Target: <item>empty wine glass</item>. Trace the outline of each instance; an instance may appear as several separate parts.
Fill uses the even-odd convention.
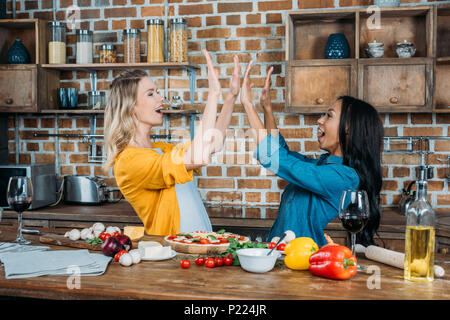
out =
[[[353,255],[355,255],[356,234],[362,230],[366,224],[369,218],[369,206],[368,197],[366,191],[362,190],[344,190],[341,195],[339,207],[339,218],[344,228],[351,233],[351,250]],[[364,268],[358,265],[358,270],[363,270]]]
[[[30,177],[18,176],[12,176],[9,180],[7,191],[7,199],[8,203],[12,209],[18,213],[18,233],[15,242],[21,244],[28,244],[32,242],[23,238],[22,233],[22,215],[23,211],[27,210],[31,204],[33,192],[32,191],[32,183]]]

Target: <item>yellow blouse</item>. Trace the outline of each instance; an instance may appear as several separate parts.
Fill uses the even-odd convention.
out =
[[[147,234],[152,235],[166,235],[178,233],[180,228],[180,213],[174,184],[183,184],[193,180],[193,170],[187,171],[182,156],[191,143],[174,145],[162,142],[152,142],[153,148],[160,148],[164,154],[158,154],[157,150],[128,146],[116,157],[113,170],[117,185],[127,201],[131,204],[143,223]]]

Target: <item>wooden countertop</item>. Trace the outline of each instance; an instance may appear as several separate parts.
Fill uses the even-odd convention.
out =
[[[68,276],[45,276],[22,279],[5,279],[3,267],[0,267],[0,295],[5,296],[53,299],[161,299],[165,300],[192,299],[240,300],[279,299],[283,300],[306,299],[376,299],[390,300],[405,299],[450,299],[450,267],[444,255],[436,255],[436,263],[445,269],[446,275],[442,278],[437,278],[431,283],[416,283],[403,281],[403,270],[361,258],[357,259],[361,265],[374,265],[379,267],[381,277],[380,288],[369,289],[368,284],[372,283],[373,275],[360,272],[350,279],[342,281],[326,279],[314,276],[308,271],[294,271],[284,266],[276,266],[272,271],[262,274],[249,273],[237,266],[221,267],[210,269],[192,264],[189,269],[181,269],[178,259],[182,253],[175,258],[163,261],[144,261],[130,267],[124,267],[112,261],[103,275],[81,277],[81,289],[68,289],[67,284]],[[14,240],[16,231],[14,227],[0,226],[0,241],[7,242]],[[33,240],[33,244],[39,244],[38,236],[26,234],[25,238]],[[162,241],[160,236],[145,236],[145,240]],[[55,249],[74,250],[73,248],[51,246],[51,250]]]

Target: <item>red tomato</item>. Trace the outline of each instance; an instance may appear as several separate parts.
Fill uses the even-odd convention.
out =
[[[205,261],[205,258],[201,257],[200,257],[196,259],[195,258],[195,263],[199,266],[200,266],[204,265]]]
[[[277,246],[277,250],[282,251],[284,251],[286,244],[282,243]]]
[[[209,268],[214,268],[215,266],[215,262],[214,258],[207,258],[205,262],[205,266]]]
[[[215,260],[215,265],[219,267],[222,266],[223,266],[224,263],[223,258],[217,257],[213,260]]]
[[[170,240],[174,239],[178,236],[175,235],[171,235],[167,238]]]
[[[188,260],[182,259],[180,263],[181,267],[185,269],[188,269],[190,266],[190,260]]]
[[[227,238],[219,238],[221,244],[222,243],[228,243],[229,242]]]
[[[104,242],[105,242],[107,238],[111,237],[112,236],[108,233],[105,233],[103,232],[99,234],[99,239],[100,239]]]
[[[122,234],[118,232],[114,232],[112,235],[112,237],[117,237],[115,236]]]
[[[246,238],[244,236],[240,236],[238,239],[238,241],[242,241]]]
[[[128,251],[124,250],[122,250],[117,253],[116,254],[114,257],[114,261],[119,262],[120,258],[124,253],[128,253]]]
[[[276,243],[275,242],[271,242],[268,244],[268,248],[271,249],[273,249],[275,247]]]
[[[210,241],[207,239],[201,239],[200,242],[200,244],[210,244]]]
[[[232,265],[233,261],[234,260],[230,257],[227,256],[223,258],[223,261],[225,266],[229,266]]]

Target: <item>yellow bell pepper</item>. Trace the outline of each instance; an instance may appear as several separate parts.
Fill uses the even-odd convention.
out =
[[[314,240],[308,237],[299,237],[289,242],[285,247],[284,251],[286,255],[284,261],[286,266],[291,269],[298,270],[309,270],[309,257],[315,252],[319,250],[318,245],[314,241]]]

